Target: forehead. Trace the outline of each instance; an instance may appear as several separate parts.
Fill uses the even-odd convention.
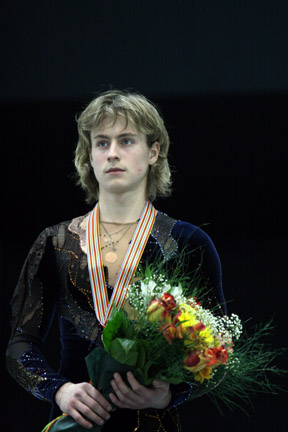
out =
[[[101,133],[108,132],[117,132],[122,133],[128,131],[135,134],[139,134],[140,132],[136,126],[131,120],[127,119],[122,116],[118,116],[115,118],[107,117],[102,120],[99,125],[91,130],[91,132],[95,133],[95,132],[99,133],[100,131]]]

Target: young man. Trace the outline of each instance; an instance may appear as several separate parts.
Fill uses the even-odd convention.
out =
[[[117,372],[111,383],[113,390],[109,401],[89,383],[84,359],[94,347],[101,345],[101,331],[107,320],[114,300],[119,298],[118,307],[126,308],[125,297],[131,281],[139,265],[146,265],[160,258],[172,268],[179,264],[179,258],[184,247],[190,272],[201,269],[201,277],[207,285],[210,304],[224,304],[221,283],[221,267],[217,253],[211,240],[203,231],[191,224],[175,220],[155,209],[151,203],[158,196],[168,196],[171,184],[168,161],[169,137],[163,121],[156,108],[142,95],[117,91],[111,91],[102,94],[90,103],[78,119],[79,140],[76,151],[75,163],[79,178],[79,183],[87,193],[87,202],[98,202],[89,214],[44,230],[36,241],[27,258],[14,295],[12,335],[7,352],[8,369],[20,384],[39,398],[53,403],[52,418],[62,411],[73,417],[77,423],[88,429],[94,424],[104,424],[103,431],[115,430],[116,425],[121,424],[128,431],[158,430],[161,425],[167,431],[177,431],[179,426],[175,407],[189,398],[198,396],[189,385],[171,386],[165,382],[155,380],[150,388],[143,387],[130,372],[127,385]],[[55,311],[59,320],[62,349],[62,355],[59,373],[51,370],[41,351],[48,330]],[[133,259],[130,279],[123,282],[123,273],[126,268],[127,250]],[[142,255],[138,257],[140,231],[145,240]],[[97,255],[92,248],[95,241],[101,253]],[[95,280],[102,281],[102,289],[95,285]],[[113,412],[111,402],[118,408]]]

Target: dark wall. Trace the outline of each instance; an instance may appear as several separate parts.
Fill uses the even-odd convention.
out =
[[[172,141],[170,162],[174,169],[174,193],[172,198],[156,202],[157,207],[173,216],[202,226],[213,239],[220,255],[223,268],[223,284],[230,311],[236,312],[245,320],[251,318],[251,325],[274,316],[276,331],[269,341],[276,347],[287,345],[286,329],[287,325],[286,219],[287,109],[287,14],[285,1],[187,1],[171,2],[166,0],[152,3],[79,1],[50,2],[46,1],[11,1],[2,6],[2,58],[1,75],[2,163],[1,310],[1,349],[2,361],[9,334],[9,303],[22,265],[31,244],[43,228],[88,211],[82,192],[74,185],[72,160],[77,136],[74,117],[97,91],[110,87],[132,87],[144,93],[160,106]],[[206,398],[197,400],[183,408],[184,432],[191,431],[194,426],[209,431],[211,427],[223,430],[280,431],[286,418],[283,395],[258,395],[252,400],[256,409],[249,408],[250,418],[239,410],[232,414],[225,410],[222,418]],[[17,430],[25,424],[25,430],[40,431],[48,417],[49,407],[21,390],[6,373],[4,368],[1,375],[6,394],[0,423],[7,432]],[[53,365],[57,363],[57,328],[53,327],[45,351]],[[278,362],[287,368],[287,361],[284,357]]]
[[[287,39],[287,0],[204,0],[161,0],[131,1],[63,0],[59,1],[45,0],[38,1],[32,0],[20,1],[11,0],[1,5],[1,32],[2,52],[0,89],[4,99],[73,99],[84,94],[91,95],[103,85],[111,84],[117,87],[133,87],[145,93],[161,95],[189,95],[197,93],[213,93],[278,91],[287,90],[288,60],[286,53]]]

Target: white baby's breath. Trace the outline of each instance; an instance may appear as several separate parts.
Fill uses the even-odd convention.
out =
[[[169,292],[174,298],[177,303],[177,304],[186,303],[187,299],[183,294],[182,286],[180,284],[179,286],[173,287],[170,288]]]
[[[132,284],[131,285],[127,295],[127,299],[133,308],[138,311],[145,312],[149,304],[154,300],[162,297],[164,293],[168,293],[172,295],[180,309],[188,311],[192,308],[196,319],[204,324],[204,326],[209,328],[214,337],[218,338],[220,343],[230,345],[232,339],[239,339],[242,332],[243,328],[240,318],[235,314],[231,314],[230,318],[228,315],[219,316],[214,314],[211,310],[203,308],[194,297],[190,298],[185,297],[183,291],[181,284],[172,286],[166,278],[162,275],[158,275],[155,279],[152,275]]]
[[[138,309],[140,305],[147,306],[156,298],[162,297],[164,293],[168,293],[172,295],[178,304],[186,302],[187,298],[183,295],[184,294],[180,283],[178,286],[172,286],[164,277],[160,276],[155,280],[151,278],[147,278],[137,282],[131,285],[128,292],[127,296],[127,300],[134,306]]]

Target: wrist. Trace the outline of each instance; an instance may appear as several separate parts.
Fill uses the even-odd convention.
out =
[[[161,400],[157,401],[153,407],[153,408],[158,409],[164,409],[168,407],[171,401],[172,397],[172,393],[170,389],[169,389],[168,393]]]
[[[62,396],[63,398],[63,393],[74,383],[70,382],[66,382],[60,387],[59,388],[56,392],[54,397],[56,404],[60,407]]]

